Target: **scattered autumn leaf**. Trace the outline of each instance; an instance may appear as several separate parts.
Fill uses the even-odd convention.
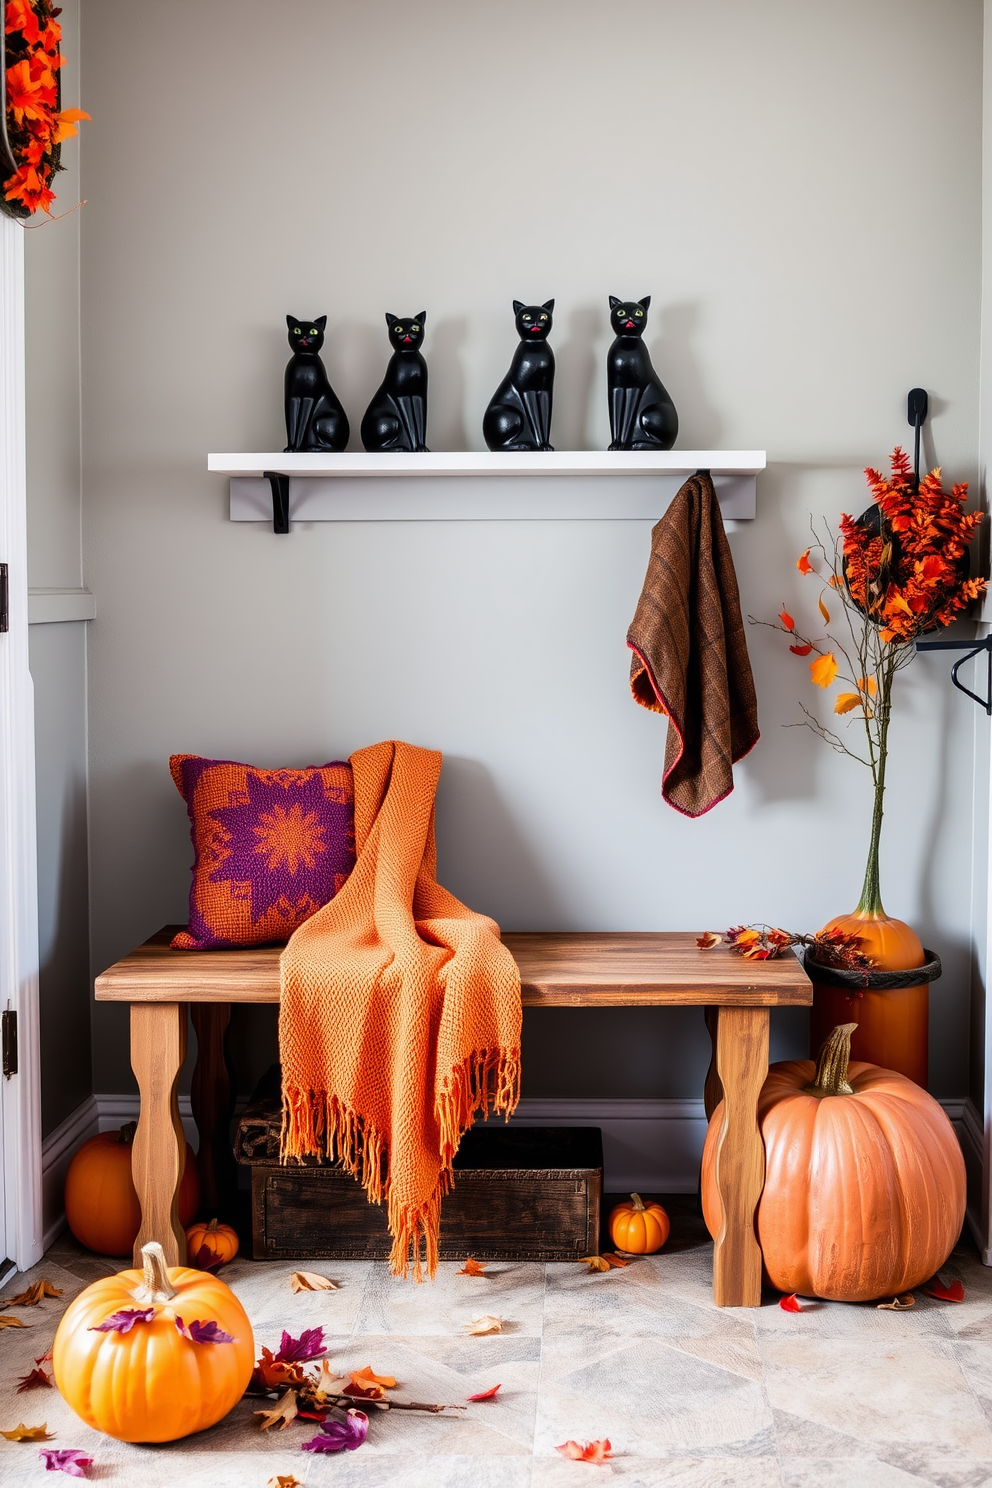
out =
[[[834,712],[838,714],[845,714],[862,705],[862,695],[857,692],[844,692],[837,696],[834,706]]]
[[[20,1442],[27,1441],[44,1441],[52,1439],[47,1430],[47,1423],[37,1426],[27,1426],[22,1423],[9,1431],[0,1431],[0,1435],[10,1441]]]
[[[335,1375],[329,1362],[326,1358],[321,1361],[320,1369],[315,1388],[317,1395],[338,1395],[342,1393],[349,1382],[349,1377],[345,1375]]]
[[[830,623],[830,613],[826,606],[821,595],[818,601],[818,605],[821,615],[826,623]]]
[[[17,1386],[17,1393],[22,1393],[31,1389],[45,1387],[50,1388],[54,1385],[52,1379],[40,1368],[35,1368],[27,1374],[19,1377],[19,1382]]]
[[[275,1356],[277,1360],[284,1362],[306,1362],[319,1357],[326,1352],[323,1334],[323,1327],[319,1326],[311,1329],[304,1329],[299,1339],[295,1339],[286,1330],[282,1332],[280,1346]]]
[[[468,1333],[473,1336],[482,1336],[501,1332],[503,1327],[503,1319],[495,1315],[483,1315],[464,1325]]]
[[[602,1254],[602,1259],[606,1261],[611,1268],[623,1268],[629,1265],[629,1260],[614,1252],[608,1252]]]
[[[804,553],[800,555],[796,565],[799,572],[804,575],[813,571],[813,567],[809,560],[809,556],[810,548],[807,548]]]
[[[501,1384],[496,1384],[488,1389],[471,1395],[465,1398],[470,1402],[478,1402],[493,1399],[501,1388]]]
[[[303,1271],[294,1271],[289,1278],[291,1288],[294,1293],[305,1291],[326,1291],[338,1289],[338,1284],[321,1274]]]
[[[923,1288],[924,1293],[939,1300],[960,1303],[965,1300],[965,1292],[961,1280],[955,1280],[947,1284],[937,1276]]]
[[[832,684],[838,672],[838,664],[832,652],[827,652],[809,664],[812,683],[822,688],[827,688]]]
[[[29,1326],[14,1316],[0,1315],[0,1328],[13,1328],[11,1327],[22,1328]]]
[[[42,1449],[38,1453],[45,1465],[46,1471],[60,1471],[68,1475],[82,1478],[88,1476],[88,1470],[93,1464],[93,1458],[81,1449]]]
[[[287,1361],[277,1358],[270,1349],[263,1347],[261,1354],[256,1363],[251,1380],[251,1387],[259,1391],[266,1392],[285,1385],[301,1385],[305,1382],[301,1363],[294,1361]]]
[[[154,1318],[155,1312],[154,1306],[144,1309],[122,1309],[112,1314],[99,1325],[93,1325],[87,1330],[106,1332],[113,1331],[123,1334],[129,1333],[136,1324],[149,1322]]]
[[[477,1277],[486,1275],[486,1269],[485,1264],[479,1262],[471,1257],[467,1257],[464,1266],[456,1273]]]
[[[285,1392],[270,1409],[255,1411],[254,1415],[259,1419],[260,1430],[265,1431],[277,1425],[281,1430],[285,1429],[298,1414],[297,1394],[295,1389],[289,1387]]]
[[[722,937],[714,932],[708,931],[696,937],[696,942],[697,948],[704,950],[711,949],[722,942]]]
[[[175,1324],[177,1331],[188,1340],[196,1344],[226,1344],[235,1342],[233,1336],[221,1329],[215,1320],[194,1320],[189,1325],[185,1324],[181,1316],[176,1315]]]
[[[600,1464],[612,1456],[612,1447],[609,1438],[587,1442],[584,1446],[573,1440],[569,1440],[564,1443],[555,1449],[568,1459]]]
[[[586,1265],[589,1272],[609,1272],[610,1268],[610,1263],[602,1256],[597,1255],[580,1258],[578,1263]]]
[[[781,1297],[779,1301],[779,1305],[782,1310],[793,1313],[801,1313],[803,1309],[796,1294],[789,1294]]]
[[[290,1475],[276,1475],[269,1479],[266,1488],[303,1488],[303,1486],[295,1476]]]
[[[348,1376],[353,1383],[363,1386],[375,1386],[387,1389],[393,1389],[397,1387],[397,1380],[391,1376],[379,1376],[373,1372],[371,1366],[367,1366],[359,1370],[353,1371]]]
[[[782,624],[783,628],[791,632],[795,627],[795,622],[792,616],[784,609],[777,615]]]
[[[368,1428],[368,1417],[361,1411],[349,1409],[344,1419],[328,1419],[322,1423],[318,1435],[301,1445],[302,1450],[317,1453],[334,1453],[344,1450],[355,1450],[365,1441]]]
[[[812,643],[808,643],[801,645],[790,645],[789,650],[798,657],[807,657],[812,651]]]
[[[381,1402],[385,1400],[385,1393],[382,1388],[376,1385],[363,1385],[349,1379],[341,1393],[353,1399],[371,1402]]]
[[[34,1363],[37,1365],[42,1365],[45,1363],[52,1362],[53,1358],[53,1351],[51,1348],[49,1351],[34,1359]]]
[[[31,1306],[36,1305],[46,1298],[57,1298],[62,1296],[62,1290],[57,1288],[46,1279],[42,1279],[30,1285],[25,1291],[14,1297],[3,1299],[0,1303],[3,1307],[18,1306]]]
[[[915,1305],[915,1298],[911,1292],[894,1296],[886,1301],[876,1304],[878,1310],[907,1310]]]

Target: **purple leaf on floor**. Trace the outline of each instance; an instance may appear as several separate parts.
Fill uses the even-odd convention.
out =
[[[353,1409],[349,1409],[344,1419],[338,1418],[325,1420],[317,1436],[301,1444],[301,1450],[317,1453],[336,1453],[344,1450],[353,1451],[363,1444],[366,1439],[368,1428],[368,1416],[363,1412]]]
[[[51,1449],[41,1448],[38,1453],[45,1465],[46,1471],[59,1471],[75,1477],[87,1477],[87,1471],[93,1464],[93,1459],[80,1449]]]
[[[128,1333],[137,1323],[150,1322],[156,1314],[153,1306],[145,1309],[123,1309],[116,1312],[99,1325],[92,1326],[87,1330],[105,1332],[114,1331],[124,1334]]]
[[[322,1356],[326,1351],[323,1335],[323,1327],[317,1327],[304,1330],[299,1338],[295,1340],[286,1330],[282,1332],[280,1346],[275,1356],[276,1360],[284,1362],[305,1362]]]
[[[53,1387],[52,1379],[40,1368],[35,1368],[19,1378],[19,1382],[17,1386],[17,1394],[36,1388],[45,1387]]]
[[[179,1333],[190,1341],[199,1344],[213,1343],[220,1344],[230,1343],[234,1341],[233,1336],[222,1330],[214,1320],[205,1321],[195,1320],[187,1326],[178,1314],[175,1318],[175,1325]]]

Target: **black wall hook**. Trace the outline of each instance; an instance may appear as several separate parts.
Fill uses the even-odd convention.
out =
[[[289,476],[278,472],[264,471],[263,476],[270,484],[273,508],[273,531],[277,534],[288,534],[290,530],[289,505]]]
[[[907,408],[908,423],[915,429],[914,462],[915,481],[918,489],[920,481],[920,463],[921,435],[922,427],[928,415],[928,394],[923,388],[914,388],[908,393]]]
[[[987,715],[992,718],[992,634],[977,642],[939,641],[929,641],[917,640],[916,651],[958,650],[967,652],[952,665],[951,678],[955,687],[984,708]],[[986,694],[984,698],[975,693],[960,680],[958,674],[959,670],[965,663],[981,654],[985,651],[987,662],[987,683]]]

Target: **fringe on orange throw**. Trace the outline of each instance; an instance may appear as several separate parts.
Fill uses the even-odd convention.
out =
[[[316,1155],[336,1158],[362,1182],[370,1201],[387,1205],[392,1272],[418,1280],[437,1271],[440,1201],[452,1185],[452,1162],[463,1134],[478,1115],[513,1112],[519,1097],[521,1008],[519,972],[493,921],[466,908],[436,882],[434,807],[441,754],[391,740],[353,754],[357,863],[340,893],[294,932],[281,957],[280,1051],[283,1075],[282,1161]]]

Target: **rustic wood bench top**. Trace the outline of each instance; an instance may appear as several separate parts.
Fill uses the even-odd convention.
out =
[[[745,960],[725,946],[699,951],[693,934],[684,932],[630,933],[557,932],[553,933],[508,933],[502,937],[519,966],[524,1006],[749,1006],[810,1005],[812,986],[793,954],[765,962]],[[180,926],[168,927],[96,978],[96,999],[129,1002],[176,1002],[268,1003],[280,1001],[279,947],[213,951],[173,951],[168,944]]]
[[[502,938],[519,965],[524,1006],[553,1007],[702,1006],[713,1043],[713,1057],[704,1092],[708,1116],[722,1099],[721,1125],[716,1141],[714,1176],[725,1219],[714,1244],[714,1296],[718,1305],[758,1306],[761,1293],[761,1256],[754,1230],[754,1215],[764,1179],[764,1152],[756,1117],[758,1097],[768,1066],[769,1008],[812,1003],[812,986],[793,954],[765,963],[744,960],[724,945],[700,952],[691,933],[509,933]],[[186,1149],[176,1093],[187,1045],[187,1003],[197,1037],[197,1059],[191,1087],[192,1110],[200,1136],[198,1157],[203,1201],[212,1212],[221,1211],[236,1174],[228,1134],[234,1096],[223,1041],[233,1003],[278,1003],[280,996],[279,947],[203,952],[172,950],[169,943],[177,927],[168,927],[95,979],[97,999],[130,1003],[131,1061],[139,1085],[140,1115],[132,1149],[132,1170],[143,1217],[134,1252],[150,1239],[162,1243],[170,1266],[185,1259],[185,1239],[176,1208]]]

